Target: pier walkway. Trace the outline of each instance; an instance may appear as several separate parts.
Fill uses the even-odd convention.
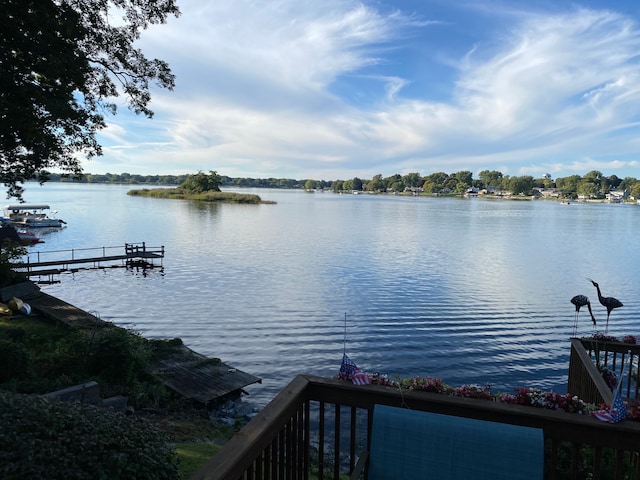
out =
[[[144,241],[140,243],[128,243],[123,246],[104,247],[47,251],[38,251],[30,252],[22,258],[20,262],[15,263],[14,269],[30,277],[47,276],[52,280],[52,276],[66,272],[76,272],[80,270],[97,269],[111,267],[131,267],[154,268],[155,262],[159,261],[161,266],[165,253],[164,246],[156,247],[148,247]]]

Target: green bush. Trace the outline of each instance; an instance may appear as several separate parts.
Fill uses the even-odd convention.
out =
[[[134,381],[146,368],[151,355],[148,341],[135,332],[120,328],[109,328],[100,332],[92,342],[90,350],[88,370],[90,374],[96,375],[110,383],[126,385]]]
[[[126,479],[153,480],[174,479],[178,477],[177,457],[164,435],[151,425],[141,419],[113,413],[90,406],[49,400],[36,396],[19,395],[0,392],[0,478],[7,480],[45,478],[51,480],[107,479],[112,480]]]
[[[27,252],[26,248],[13,241],[10,239],[0,240],[0,287],[12,285],[27,280],[25,274],[14,270],[13,263],[17,262]]]
[[[0,389],[23,394],[46,393],[91,380],[99,382],[102,396],[124,395],[129,397],[132,406],[139,408],[150,407],[159,408],[173,401],[172,394],[166,387],[149,373],[149,362],[154,351],[161,356],[181,351],[182,340],[178,339],[163,341],[150,341],[133,331],[113,326],[107,326],[89,331],[71,328],[57,323],[49,323],[35,317],[0,318]]]
[[[29,368],[29,356],[23,347],[10,341],[0,340],[0,382],[4,382],[10,379],[27,375]]]

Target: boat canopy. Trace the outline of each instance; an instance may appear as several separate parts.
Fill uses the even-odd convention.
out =
[[[14,205],[8,205],[3,208],[7,211],[16,211],[37,210],[45,210],[50,208],[50,205],[40,204],[18,204]]]

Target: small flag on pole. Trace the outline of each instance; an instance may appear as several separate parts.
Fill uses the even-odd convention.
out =
[[[611,423],[617,423],[625,419],[627,414],[627,410],[620,393],[620,387],[622,383],[622,377],[617,385],[612,403],[609,410],[603,409],[592,413],[599,420]]]
[[[361,385],[370,384],[371,380],[370,376],[366,373],[361,372],[354,361],[350,359],[348,355],[344,352],[341,366],[339,372],[339,378],[346,380],[350,380],[357,385]]]
[[[618,423],[626,418],[627,411],[621,396],[618,391],[609,410],[603,409],[592,413],[599,420],[611,423]]]
[[[341,366],[339,372],[339,377],[344,380],[350,380],[353,374],[360,371],[356,364],[350,359],[346,353],[344,352]]]
[[[621,396],[618,392],[612,404],[610,412],[614,423],[617,423],[625,419],[627,414],[626,406],[625,406]]]

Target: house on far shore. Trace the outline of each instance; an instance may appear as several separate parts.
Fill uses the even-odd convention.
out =
[[[628,200],[630,196],[630,192],[627,190],[611,190],[606,196],[607,200],[611,203],[621,203],[626,200]]]
[[[542,198],[552,198],[557,199],[561,197],[560,192],[555,188],[533,188],[533,193],[535,197]]]
[[[493,186],[489,186],[479,191],[479,194],[484,195],[500,197],[511,197],[513,192],[505,190],[496,188],[498,187]]]
[[[406,193],[410,193],[415,196],[420,194],[424,192],[424,189],[421,187],[417,187],[411,186],[413,187],[405,187],[404,192]]]
[[[478,197],[479,192],[479,188],[475,187],[469,187],[465,192],[464,196],[470,198],[474,197]]]

